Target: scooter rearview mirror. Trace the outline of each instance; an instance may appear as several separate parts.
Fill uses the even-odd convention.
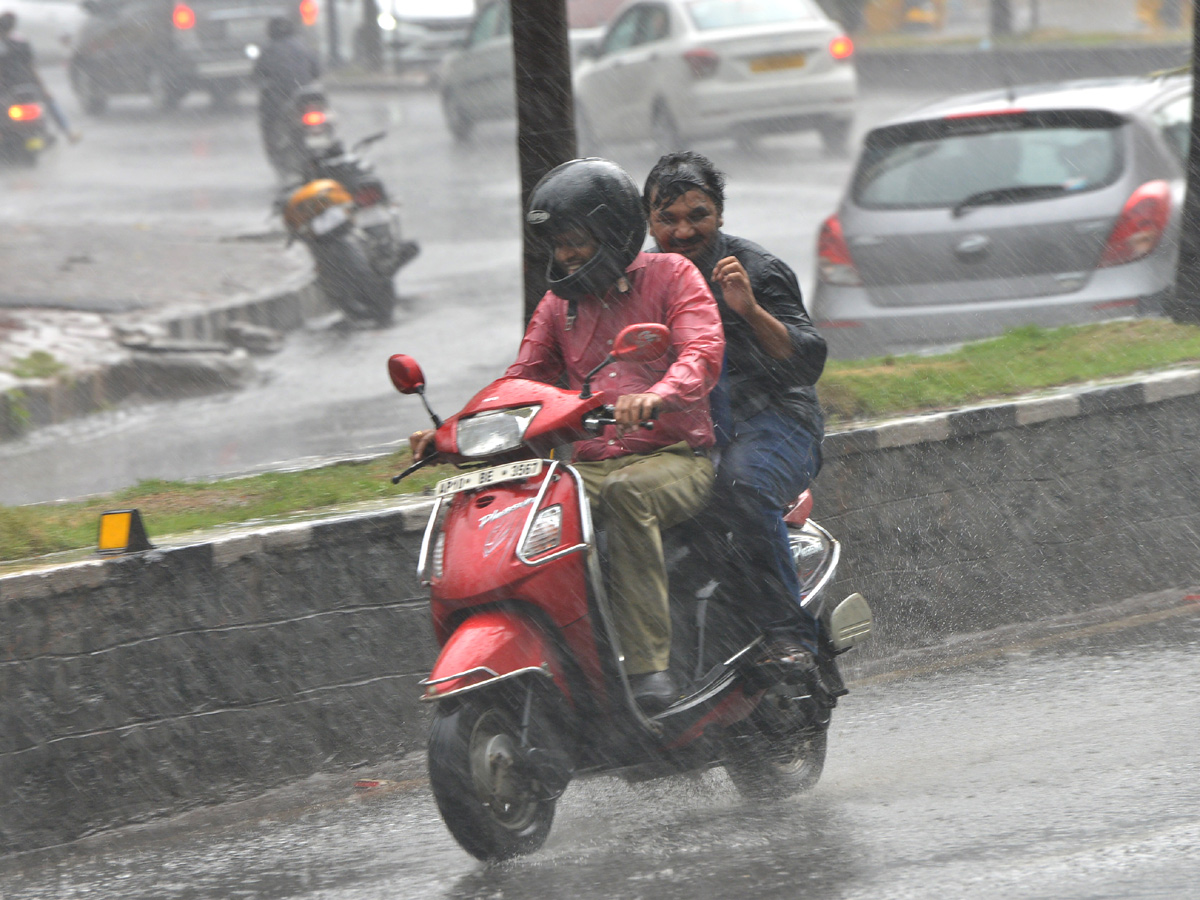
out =
[[[395,354],[388,359],[388,370],[391,381],[399,392],[405,394],[419,393],[424,389],[425,380],[419,364],[411,357],[404,354]]]
[[[610,355],[615,359],[634,362],[650,362],[658,359],[666,353],[670,345],[669,331],[665,325],[658,323],[641,323],[628,326],[620,331],[614,341]]]

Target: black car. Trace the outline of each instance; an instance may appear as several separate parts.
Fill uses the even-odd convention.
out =
[[[148,95],[158,109],[173,110],[191,90],[208,92],[216,104],[228,101],[240,88],[248,85],[259,46],[265,42],[267,23],[274,16],[288,16],[303,24],[307,32],[315,32],[318,0],[162,0],[82,0],[87,17],[70,60],[71,85],[87,113],[102,114],[111,95]]]

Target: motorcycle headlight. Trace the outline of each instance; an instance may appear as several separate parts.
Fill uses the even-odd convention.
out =
[[[459,454],[470,457],[483,457],[516,449],[522,444],[524,434],[531,420],[540,408],[540,404],[479,414],[470,418],[460,420],[457,427],[457,441]]]

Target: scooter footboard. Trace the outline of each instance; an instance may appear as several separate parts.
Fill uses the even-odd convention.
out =
[[[429,677],[420,683],[425,689],[422,701],[438,701],[506,681],[527,677],[542,677],[552,680],[565,698],[571,699],[564,673],[547,635],[538,625],[527,617],[511,610],[493,609],[472,615],[456,628],[445,643]]]

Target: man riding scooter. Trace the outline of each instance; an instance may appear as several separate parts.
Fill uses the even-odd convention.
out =
[[[42,81],[37,71],[31,44],[16,34],[17,15],[9,10],[0,14],[0,99],[15,88],[30,84],[37,92],[57,125],[70,142],[75,143],[80,139],[79,133],[71,128],[61,109]]]
[[[648,176],[642,193],[651,233],[661,251],[680,254],[693,262],[707,279],[719,306],[727,342],[722,380],[711,396],[717,431],[717,471],[712,510],[715,530],[735,535],[735,545],[727,550],[721,582],[740,586],[733,604],[742,609],[756,630],[767,634],[766,658],[808,674],[816,668],[817,622],[800,604],[801,592],[783,516],[786,508],[807,487],[820,469],[823,418],[814,387],[826,361],[826,343],[810,322],[795,275],[787,265],[755,243],[723,232],[724,176],[702,154],[686,151],[663,155]]]
[[[607,531],[611,594],[618,634],[634,699],[649,715],[663,710],[679,695],[668,669],[671,629],[661,530],[688,519],[705,505],[714,479],[707,451],[714,439],[707,397],[718,379],[724,347],[719,314],[711,292],[693,265],[676,255],[640,253],[647,227],[637,186],[620,167],[602,158],[566,162],[546,175],[532,193],[527,221],[551,251],[547,277],[549,289],[531,319],[516,359],[505,375],[553,384],[564,375],[569,388],[579,390],[589,372],[605,358],[617,333],[628,324],[657,322],[669,327],[671,349],[662,366],[623,364],[606,370],[595,389],[615,407],[616,437],[581,441],[574,446],[574,467],[582,478],[592,509]],[[412,435],[413,456],[420,459],[432,448],[433,431]]]

